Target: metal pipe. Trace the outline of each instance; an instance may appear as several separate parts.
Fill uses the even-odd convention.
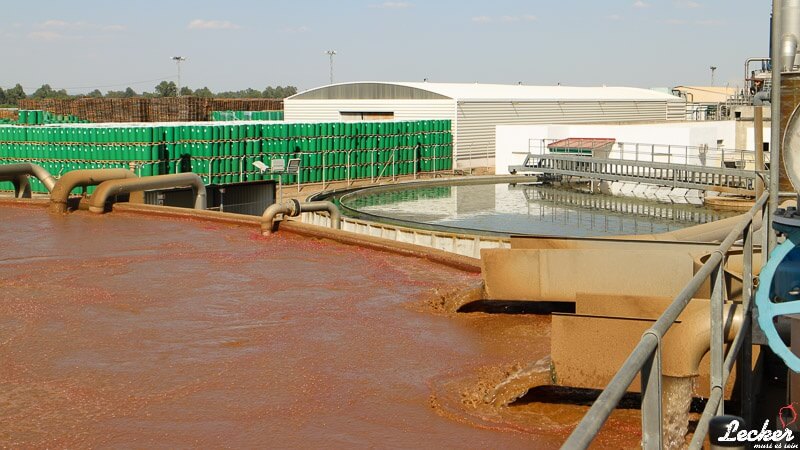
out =
[[[755,158],[755,165],[754,169],[758,174],[764,169],[763,146],[763,108],[760,106],[754,106],[753,110],[754,114],[754,136]],[[765,188],[763,179],[761,177],[757,177],[755,181],[755,197],[759,199]]]
[[[63,213],[67,212],[67,203],[70,193],[75,187],[84,186],[93,186],[111,180],[134,178],[137,176],[132,171],[125,169],[90,169],[86,170],[76,170],[68,172],[59,179],[51,191],[50,200],[50,211],[54,213]]]
[[[744,65],[744,76],[743,80],[747,80],[751,77],[749,77],[750,73],[749,68],[750,63],[754,61],[765,62],[769,62],[771,58],[765,57],[750,57],[752,58],[747,58]]]
[[[710,350],[710,337],[712,332],[708,314],[695,314],[682,320],[673,333],[666,333],[662,340],[663,352],[662,360],[663,374],[675,377],[691,377],[700,375],[699,368],[701,360]],[[740,305],[726,303],[720,310],[723,328],[721,338],[723,342],[732,342],[741,329],[743,320],[743,313]]]
[[[197,174],[189,172],[179,174],[161,175],[130,179],[121,179],[105,181],[99,185],[90,199],[89,210],[94,213],[103,213],[109,197],[120,194],[146,190],[189,186],[193,188],[195,198],[194,209],[205,210],[207,205],[206,190],[201,178]]]
[[[783,0],[781,7],[781,17],[776,21],[773,10],[773,27],[776,22],[779,23],[781,28],[780,33],[780,59],[775,61],[779,61],[779,68],[786,72],[794,71],[796,64],[796,58],[798,47],[798,40],[800,40],[800,0]]]
[[[781,135],[780,130],[781,116],[780,111],[781,89],[781,79],[780,44],[782,24],[781,18],[782,14],[781,8],[782,0],[772,0],[772,11],[773,15],[771,37],[772,78],[771,97],[771,128],[769,184],[769,205],[766,226],[768,230],[772,230],[772,218],[778,207],[778,200],[781,153]],[[776,235],[768,231],[767,254],[773,250],[776,244]]]
[[[331,228],[340,229],[341,225],[341,215],[335,204],[329,201],[300,202],[295,199],[282,203],[277,203],[269,206],[262,215],[262,220],[261,229],[264,236],[272,234],[274,225],[274,220],[278,213],[290,217],[294,217],[298,216],[303,212],[315,212],[324,211],[329,213],[331,221]]]
[[[28,180],[28,176],[33,176],[40,180],[48,191],[52,191],[56,183],[55,178],[45,169],[37,164],[29,163],[17,163],[13,164],[0,165],[0,181],[11,181],[14,185],[16,198],[30,198],[31,194],[30,185]]]

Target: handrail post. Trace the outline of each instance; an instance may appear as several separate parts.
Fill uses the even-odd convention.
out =
[[[652,331],[645,332],[655,337],[658,343],[655,349],[645,362],[641,371],[641,398],[642,448],[646,450],[660,450],[662,446],[662,391],[661,342],[657,334]]]
[[[782,24],[782,0],[772,0],[771,56],[771,87],[770,96],[771,118],[770,163],[770,173],[768,189],[770,194],[768,213],[765,217],[763,228],[771,230],[773,216],[779,205],[779,197],[780,183],[779,183],[782,148],[780,127],[781,121],[781,87],[782,71],[781,40],[783,35]],[[777,237],[772,233],[767,233],[763,254],[767,256],[777,246]]]
[[[725,259],[723,255],[714,274],[712,274],[712,289],[710,305],[710,390],[722,389],[724,385],[723,380],[723,366],[724,358],[723,335],[723,305],[724,297],[723,290],[725,285],[724,280],[725,275],[724,271]],[[720,402],[718,407],[715,414],[720,415],[724,414],[724,402]]]
[[[752,413],[753,393],[752,384],[753,380],[752,367],[752,305],[751,301],[753,294],[753,228],[752,223],[745,227],[743,249],[743,315],[745,319],[742,325],[744,334],[739,358],[737,364],[737,375],[741,388],[741,409],[740,413],[747,423],[752,423]]]

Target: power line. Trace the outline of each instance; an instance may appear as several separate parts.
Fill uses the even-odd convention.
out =
[[[88,86],[59,87],[51,87],[55,90],[59,90],[64,89],[64,90],[81,89],[94,89],[116,87],[125,87],[133,85],[155,82],[160,81],[174,80],[176,76],[173,75],[169,76],[163,76],[159,78],[150,79],[148,80],[134,81],[123,83],[106,85]],[[26,86],[21,86],[27,90],[34,89],[38,89],[38,87]],[[15,86],[10,86],[8,87],[3,87],[3,89],[10,89]]]

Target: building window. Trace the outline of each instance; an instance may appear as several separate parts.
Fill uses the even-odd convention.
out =
[[[340,116],[341,120],[346,122],[363,121],[369,121],[392,120],[394,119],[394,112],[376,112],[372,111],[370,112],[348,111],[340,111]]]

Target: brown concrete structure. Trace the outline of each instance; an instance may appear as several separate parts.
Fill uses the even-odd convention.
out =
[[[481,252],[482,269],[487,297],[491,300],[517,300],[574,302],[578,293],[675,297],[694,275],[692,256],[686,252],[652,250],[647,252],[611,249],[530,250],[526,249],[488,249]],[[698,292],[701,296],[710,292],[707,285]]]

